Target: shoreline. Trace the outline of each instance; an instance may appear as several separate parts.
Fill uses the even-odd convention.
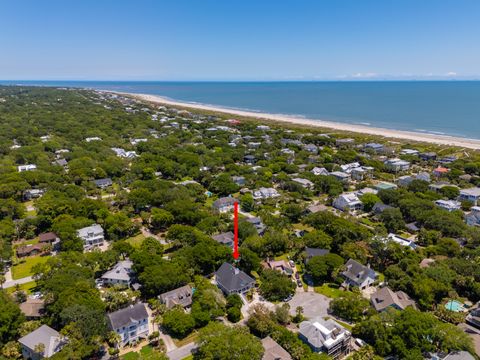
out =
[[[269,121],[280,122],[286,124],[308,126],[371,135],[400,140],[407,140],[442,145],[462,147],[476,150],[480,150],[480,139],[471,139],[452,136],[391,129],[374,127],[364,125],[343,123],[331,121],[302,118],[289,115],[275,114],[225,108],[220,106],[196,104],[169,99],[158,95],[141,94],[103,90],[99,90],[102,91],[125,95],[141,100],[156,104],[175,106],[188,109],[214,112],[223,114],[253,118],[260,121],[264,120]]]

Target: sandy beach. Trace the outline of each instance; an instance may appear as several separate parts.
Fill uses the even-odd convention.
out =
[[[279,114],[273,114],[239,110],[207,105],[176,101],[155,95],[143,94],[124,93],[118,92],[120,94],[127,95],[145,101],[157,104],[176,106],[184,108],[201,110],[224,113],[229,115],[253,118],[260,120],[265,120],[330,129],[381,136],[392,139],[396,139],[407,140],[430,143],[441,145],[446,145],[462,147],[472,149],[480,149],[480,140],[434,134],[379,128],[361,125],[335,122],[302,118]]]

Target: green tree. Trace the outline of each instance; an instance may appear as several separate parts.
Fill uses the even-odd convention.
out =
[[[13,301],[3,290],[0,290],[0,345],[3,345],[10,341],[14,339],[18,332],[20,326],[25,320],[24,316],[17,305]]]
[[[355,322],[361,319],[366,311],[370,308],[370,302],[359,293],[355,292],[353,293],[347,293],[337,298],[333,299],[330,304],[330,308],[334,315],[346,320]]]
[[[279,301],[284,299],[295,292],[295,285],[289,277],[275,270],[271,270],[267,269],[262,272],[261,277],[261,282],[260,289],[263,295],[267,300],[272,301]]]
[[[182,307],[175,307],[172,309],[167,311],[163,316],[162,326],[165,328],[168,333],[177,338],[183,338],[191,332],[195,326],[195,322],[192,315],[185,313]]]
[[[331,253],[321,256],[315,256],[310,259],[307,264],[306,267],[307,272],[312,278],[315,282],[327,281],[332,279],[332,276],[335,270],[339,269],[343,264],[344,262],[343,258],[338,255]]]

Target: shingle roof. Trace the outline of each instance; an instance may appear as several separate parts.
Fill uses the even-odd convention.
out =
[[[381,311],[385,309],[390,306],[395,305],[402,310],[409,306],[415,307],[415,303],[407,294],[402,291],[394,292],[388,287],[384,287],[375,292],[371,297],[371,301],[373,305],[377,311]]]
[[[144,303],[138,303],[125,308],[124,308],[114,312],[107,315],[109,321],[112,329],[115,329],[130,325],[130,324],[139,322],[139,321],[149,317]]]
[[[369,277],[373,279],[377,278],[374,270],[367,267],[363,265],[352,259],[349,259],[345,265],[346,270],[342,274],[343,276],[357,284],[361,284]]]
[[[255,283],[255,280],[248,275],[242,271],[234,267],[228,263],[223,263],[216,273],[216,279],[218,284],[228,291],[234,291],[239,290]]]
[[[191,287],[188,285],[184,286],[159,295],[159,299],[170,309],[176,305],[181,305],[184,307],[190,306],[192,303],[192,296],[193,292]]]
[[[290,360],[292,359],[291,355],[276,342],[269,336],[263,339],[262,340],[262,347],[263,345],[265,351],[262,360]]]
[[[234,240],[234,236],[233,232],[229,231],[229,232],[222,233],[215,235],[212,236],[213,239],[219,243],[225,245],[230,246],[232,245]]]
[[[131,277],[131,268],[133,264],[132,261],[128,260],[124,260],[117,263],[113,268],[102,275],[102,279],[110,279],[115,280],[130,281]]]
[[[45,348],[43,356],[47,358],[51,356],[60,350],[62,343],[62,341],[59,333],[55,330],[46,325],[42,325],[42,326],[18,340],[20,343],[33,351],[34,351],[37,344],[43,344]]]
[[[307,340],[309,344],[316,348],[322,348],[323,346],[330,348],[334,344],[343,339],[344,335],[349,333],[346,329],[331,319],[325,320],[321,318],[316,318],[309,321],[305,321],[299,324],[299,333]]]
[[[306,247],[305,250],[306,254],[308,258],[316,256],[323,256],[329,253],[329,250],[327,249],[323,249]]]
[[[56,240],[57,236],[55,233],[51,232],[46,232],[48,233],[43,233],[39,234],[39,242],[48,242]]]

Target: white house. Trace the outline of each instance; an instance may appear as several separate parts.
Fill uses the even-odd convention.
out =
[[[84,140],[87,142],[97,141],[101,141],[103,139],[99,137],[88,137]]]
[[[325,176],[329,175],[329,173],[326,169],[322,167],[323,168],[318,167],[314,167],[311,171],[314,175],[319,176]]]
[[[149,334],[149,319],[145,304],[143,303],[138,303],[108,314],[107,317],[111,330],[117,333],[121,337],[120,345],[124,346],[130,343],[133,343],[139,340],[148,338]]]
[[[333,171],[335,172],[331,172],[330,175],[333,176],[338,180],[342,182],[348,182],[350,179],[350,174],[344,172],[338,171]]]
[[[36,170],[37,168],[37,166],[33,164],[29,164],[25,165],[21,165],[17,167],[18,171],[18,172],[31,171]]]
[[[112,152],[113,150],[117,156],[122,158],[126,158],[130,159],[138,157],[138,154],[134,151],[127,151],[123,149],[113,147],[115,148],[111,148]]]
[[[465,218],[466,223],[470,226],[480,226],[480,207],[476,206],[475,206],[471,208],[471,212],[466,215]]]
[[[398,172],[403,171],[407,171],[410,167],[410,162],[396,158],[392,158],[394,159],[389,159],[384,162],[386,168],[390,171]]]
[[[301,322],[299,326],[299,336],[315,353],[324,353],[332,358],[336,360],[344,357],[351,352],[351,333],[338,323],[331,319],[326,320],[320,317],[318,317],[311,320]]]
[[[314,185],[314,183],[307,179],[301,178],[294,178],[291,180],[299,184],[303,187],[307,189],[313,189]]]
[[[255,200],[271,198],[275,198],[280,196],[280,194],[276,189],[272,188],[265,188],[263,187],[259,189],[255,191],[254,190],[253,197]]]
[[[366,288],[373,284],[376,280],[377,276],[376,272],[368,266],[365,266],[350,258],[345,265],[344,270],[341,274],[345,279],[343,286],[354,286],[360,288],[361,290]]]
[[[415,242],[413,241],[400,236],[392,233],[391,233],[385,238],[385,242],[392,241],[399,244],[400,245],[404,246],[409,247],[414,250],[418,247],[417,246]]]
[[[104,231],[102,227],[98,224],[94,224],[94,225],[82,228],[77,231],[77,236],[84,241],[84,249],[87,250],[104,245]]]
[[[348,212],[362,209],[363,205],[362,203],[355,193],[346,193],[339,196],[334,200],[333,205],[336,208],[340,210]]]
[[[461,202],[453,200],[444,200],[440,199],[435,201],[435,204],[439,207],[450,212],[457,210],[459,210],[461,207]]]
[[[102,275],[101,279],[105,285],[120,285],[129,286],[131,283],[131,278],[133,273],[132,268],[133,263],[129,260],[124,260],[117,263],[113,268]]]

